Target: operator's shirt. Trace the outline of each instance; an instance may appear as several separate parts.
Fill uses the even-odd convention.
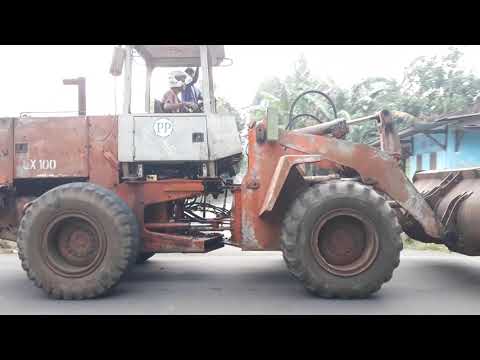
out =
[[[179,104],[181,103],[176,93],[171,89],[169,89],[164,95],[161,101],[164,105],[164,108],[166,104]],[[180,109],[176,109],[178,110],[168,110],[170,111],[165,110],[165,112],[170,112],[179,113],[180,111]]]
[[[182,101],[185,102],[191,102],[197,104],[198,104],[199,99],[201,99],[201,95],[200,90],[198,90],[194,84],[188,84],[182,93]]]

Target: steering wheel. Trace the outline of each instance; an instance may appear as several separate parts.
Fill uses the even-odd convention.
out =
[[[312,118],[318,122],[318,123],[322,123],[322,120],[321,120],[317,117],[311,114],[306,113],[302,113],[302,114],[297,115],[291,119],[291,122],[292,124],[295,123],[298,118],[303,117],[308,117]],[[288,130],[288,125],[287,128]],[[290,122],[289,123],[290,125]]]
[[[303,117],[308,117],[312,118],[319,123],[323,122],[317,117],[311,114],[305,113],[300,114],[293,117],[293,112],[296,105],[300,99],[306,95],[314,93],[322,96],[326,98],[333,110],[334,116],[337,119],[337,111],[335,105],[332,100],[328,95],[321,91],[317,90],[309,90],[300,94],[294,101],[290,109],[289,116],[289,121],[286,127],[286,130],[291,130],[293,125],[297,120],[298,118]]]

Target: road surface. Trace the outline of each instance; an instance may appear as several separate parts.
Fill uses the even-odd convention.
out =
[[[21,268],[16,255],[0,255],[0,314],[480,314],[480,259],[459,255],[407,250],[403,252],[400,266],[394,274],[393,279],[371,298],[364,300],[329,300],[316,298],[305,291],[300,283],[288,274],[280,254],[276,252],[243,252],[234,248],[227,247],[208,254],[168,254],[156,255],[148,263],[136,267],[115,290],[109,297],[85,301],[58,301],[49,299],[29,281]]]

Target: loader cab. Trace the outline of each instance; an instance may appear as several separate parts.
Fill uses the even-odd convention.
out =
[[[193,169],[191,176],[196,176],[200,167],[201,176],[218,176],[233,162],[241,156],[242,148],[234,116],[227,114],[218,114],[216,110],[212,72],[212,67],[220,65],[225,58],[224,46],[219,45],[128,45],[115,48],[112,64],[110,71],[113,76],[123,76],[124,95],[122,113],[119,117],[118,156],[122,165],[124,177],[143,177],[150,174],[144,172],[145,168],[154,169],[171,167],[173,169]],[[192,113],[163,113],[157,99],[151,96],[153,70],[160,68],[173,68],[183,71],[186,67],[200,68],[200,76],[196,86],[200,88],[203,96],[203,111]],[[144,113],[131,113],[132,91],[132,65],[134,52],[143,58],[146,68]],[[191,175],[182,173],[177,176]]]

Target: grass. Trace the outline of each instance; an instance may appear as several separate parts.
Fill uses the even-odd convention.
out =
[[[14,253],[17,251],[17,247],[15,242],[4,240],[0,239],[0,254],[5,253],[9,254]]]
[[[437,244],[427,243],[420,242],[412,239],[406,236],[403,236],[403,239],[404,249],[416,250],[425,251],[437,251],[446,253],[450,253],[449,249],[446,246]]]

